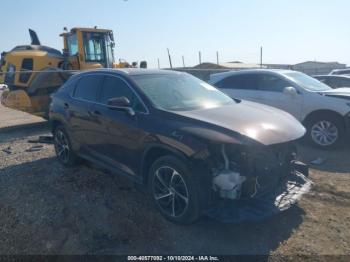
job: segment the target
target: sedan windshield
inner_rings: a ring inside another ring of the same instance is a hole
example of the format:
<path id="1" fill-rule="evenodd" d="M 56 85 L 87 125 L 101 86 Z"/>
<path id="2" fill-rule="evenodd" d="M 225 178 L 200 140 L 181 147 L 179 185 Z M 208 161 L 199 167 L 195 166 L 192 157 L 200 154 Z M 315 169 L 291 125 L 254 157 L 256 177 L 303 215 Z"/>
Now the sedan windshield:
<path id="1" fill-rule="evenodd" d="M 167 110 L 181 111 L 201 109 L 217 107 L 234 101 L 226 95 L 212 86 L 188 74 L 179 73 L 177 74 L 135 75 L 132 78 L 151 101 L 155 107 Z"/>
<path id="2" fill-rule="evenodd" d="M 284 73 L 284 75 L 294 82 L 301 86 L 303 88 L 310 91 L 322 91 L 331 90 L 332 88 L 316 79 L 309 76 L 305 74 L 298 72 L 287 72 L 289 73 Z"/>

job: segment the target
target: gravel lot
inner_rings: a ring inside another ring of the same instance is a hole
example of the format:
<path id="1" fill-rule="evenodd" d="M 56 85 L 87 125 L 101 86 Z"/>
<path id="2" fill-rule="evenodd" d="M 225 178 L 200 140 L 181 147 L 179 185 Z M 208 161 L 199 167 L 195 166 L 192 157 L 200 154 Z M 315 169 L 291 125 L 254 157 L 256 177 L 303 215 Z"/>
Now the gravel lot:
<path id="1" fill-rule="evenodd" d="M 47 126 L 41 125 L 29 129 L 0 131 L 0 254 L 204 254 L 272 254 L 277 255 L 350 254 L 350 173 L 349 152 L 345 149 L 332 152 L 320 151 L 300 146 L 301 159 L 308 162 L 318 157 L 324 157 L 328 160 L 321 165 L 313 166 L 310 175 L 315 184 L 312 191 L 301 200 L 298 206 L 260 223 L 252 224 L 245 223 L 240 225 L 223 224 L 205 217 L 193 225 L 185 226 L 175 225 L 164 220 L 154 209 L 143 192 L 137 189 L 125 179 L 96 169 L 86 163 L 75 168 L 66 169 L 55 160 L 53 146 L 46 144 L 31 144 L 28 140 L 37 139 L 39 135 L 48 134 Z M 43 146 L 36 149 L 31 147 L 39 145 Z M 272 260 L 278 260 L 278 256 L 273 256 Z"/>

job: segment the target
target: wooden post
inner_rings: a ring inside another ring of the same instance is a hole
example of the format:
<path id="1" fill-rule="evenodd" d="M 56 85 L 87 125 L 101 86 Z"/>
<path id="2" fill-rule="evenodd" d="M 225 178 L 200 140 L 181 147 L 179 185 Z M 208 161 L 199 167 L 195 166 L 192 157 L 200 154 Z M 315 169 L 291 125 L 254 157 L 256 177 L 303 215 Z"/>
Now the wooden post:
<path id="1" fill-rule="evenodd" d="M 219 52 L 217 50 L 216 55 L 217 61 L 217 65 L 219 65 Z"/>
<path id="2" fill-rule="evenodd" d="M 202 62 L 201 55 L 201 51 L 199 51 L 199 64 L 203 63 Z"/>
<path id="3" fill-rule="evenodd" d="M 185 64 L 184 56 L 182 56 L 182 61 L 184 69 L 186 67 Z"/>

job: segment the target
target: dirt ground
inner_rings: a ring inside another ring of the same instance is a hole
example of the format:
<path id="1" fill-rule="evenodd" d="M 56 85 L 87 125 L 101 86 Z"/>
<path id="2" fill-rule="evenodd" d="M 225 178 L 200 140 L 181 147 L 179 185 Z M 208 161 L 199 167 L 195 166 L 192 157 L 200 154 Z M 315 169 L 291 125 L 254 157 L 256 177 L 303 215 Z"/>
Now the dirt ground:
<path id="1" fill-rule="evenodd" d="M 48 127 L 41 125 L 25 129 L 0 131 L 0 254 L 183 254 L 273 254 L 272 260 L 278 260 L 279 255 L 350 255 L 350 163 L 349 152 L 345 149 L 334 151 L 320 151 L 300 145 L 301 159 L 307 162 L 319 157 L 325 158 L 327 162 L 312 167 L 310 176 L 314 183 L 312 191 L 302 199 L 298 205 L 287 211 L 260 223 L 244 223 L 239 225 L 223 224 L 205 217 L 193 225 L 185 226 L 175 225 L 164 220 L 154 209 L 145 193 L 137 189 L 125 179 L 96 169 L 86 164 L 73 168 L 65 168 L 56 161 L 52 144 L 31 144 L 28 140 L 37 139 L 39 135 L 48 134 Z M 43 147 L 32 148 L 39 145 Z"/>

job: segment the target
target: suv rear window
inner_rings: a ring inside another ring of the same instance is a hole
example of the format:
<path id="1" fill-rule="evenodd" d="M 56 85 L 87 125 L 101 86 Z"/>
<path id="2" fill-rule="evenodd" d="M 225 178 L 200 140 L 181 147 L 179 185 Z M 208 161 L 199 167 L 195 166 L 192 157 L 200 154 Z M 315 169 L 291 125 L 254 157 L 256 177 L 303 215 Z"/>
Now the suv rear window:
<path id="1" fill-rule="evenodd" d="M 257 76 L 253 74 L 247 74 L 245 75 L 237 75 L 229 76 L 216 83 L 215 86 L 219 88 L 230 89 L 237 89 L 254 90 L 258 89 L 257 84 Z"/>
<path id="2" fill-rule="evenodd" d="M 83 76 L 79 81 L 76 87 L 73 97 L 84 100 L 95 102 L 97 101 L 97 97 L 98 91 L 101 85 L 103 80 L 103 76 L 95 75 L 86 75 L 88 76 Z"/>

